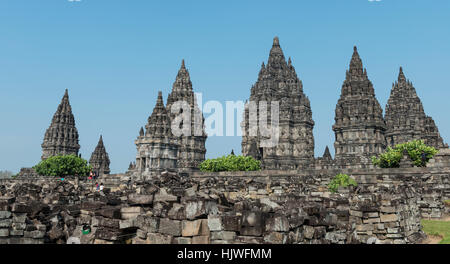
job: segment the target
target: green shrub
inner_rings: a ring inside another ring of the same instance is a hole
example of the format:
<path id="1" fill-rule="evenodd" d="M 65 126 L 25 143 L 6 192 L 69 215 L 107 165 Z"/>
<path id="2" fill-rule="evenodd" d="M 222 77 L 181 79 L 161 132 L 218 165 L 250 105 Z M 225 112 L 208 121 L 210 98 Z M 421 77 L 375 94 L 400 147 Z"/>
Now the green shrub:
<path id="1" fill-rule="evenodd" d="M 398 168 L 401 160 L 403 156 L 403 152 L 406 151 L 416 167 L 425 167 L 427 162 L 439 151 L 434 148 L 426 145 L 423 140 L 413 140 L 413 141 L 397 145 L 393 148 L 389 147 L 385 153 L 380 154 L 378 158 L 374 156 L 372 158 L 372 162 L 373 164 L 382 168 Z M 422 153 L 425 153 L 426 157 L 425 160 L 422 160 Z"/>
<path id="2" fill-rule="evenodd" d="M 211 172 L 230 171 L 256 171 L 261 170 L 261 166 L 259 161 L 249 156 L 245 156 L 239 155 L 240 156 L 231 155 L 224 156 L 214 159 L 208 159 L 201 163 L 199 167 L 201 171 Z"/>
<path id="3" fill-rule="evenodd" d="M 75 155 L 68 155 L 64 156 L 56 156 L 50 157 L 42 161 L 37 165 L 33 167 L 39 175 L 48 176 L 60 177 L 71 176 L 88 176 L 91 168 L 87 161 Z"/>
<path id="4" fill-rule="evenodd" d="M 328 186 L 328 188 L 331 192 L 335 193 L 337 192 L 339 187 L 347 187 L 351 185 L 353 186 L 357 186 L 357 184 L 355 180 L 351 178 L 346 174 L 344 174 L 340 173 L 333 178 Z"/>

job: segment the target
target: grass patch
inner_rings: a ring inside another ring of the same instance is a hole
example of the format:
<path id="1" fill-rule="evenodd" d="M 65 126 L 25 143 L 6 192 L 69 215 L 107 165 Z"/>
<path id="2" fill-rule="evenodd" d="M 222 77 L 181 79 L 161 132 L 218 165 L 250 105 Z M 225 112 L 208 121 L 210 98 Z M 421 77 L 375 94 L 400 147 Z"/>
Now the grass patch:
<path id="1" fill-rule="evenodd" d="M 443 237 L 443 240 L 439 243 L 442 244 L 450 244 L 450 221 L 446 221 L 426 220 L 422 220 L 421 222 L 423 227 L 423 231 L 428 235 L 441 236 Z"/>
<path id="2" fill-rule="evenodd" d="M 444 202 L 445 206 L 450 207 L 450 200 L 445 200 Z"/>

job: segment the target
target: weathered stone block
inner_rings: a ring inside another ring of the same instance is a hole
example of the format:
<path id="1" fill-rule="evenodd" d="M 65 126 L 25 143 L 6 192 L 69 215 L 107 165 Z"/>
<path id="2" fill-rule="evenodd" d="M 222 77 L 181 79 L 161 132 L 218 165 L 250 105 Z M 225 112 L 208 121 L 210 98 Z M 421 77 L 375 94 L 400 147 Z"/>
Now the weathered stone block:
<path id="1" fill-rule="evenodd" d="M 212 240 L 225 240 L 230 241 L 234 240 L 236 236 L 236 232 L 226 231 L 220 231 L 218 232 L 211 232 L 211 234 L 210 236 Z"/>
<path id="2" fill-rule="evenodd" d="M 134 194 L 130 194 L 128 197 L 128 204 L 133 205 L 151 205 L 153 202 L 153 195 Z"/>
<path id="3" fill-rule="evenodd" d="M 303 226 L 303 234 L 304 238 L 308 239 L 312 239 L 314 236 L 314 227 L 310 226 Z"/>
<path id="4" fill-rule="evenodd" d="M 13 222 L 20 223 L 25 223 L 27 217 L 28 216 L 24 213 L 20 214 L 14 214 L 13 217 Z"/>
<path id="5" fill-rule="evenodd" d="M 178 238 L 174 238 L 174 243 L 177 244 L 192 244 L 192 238 L 188 237 L 176 237 Z"/>
<path id="6" fill-rule="evenodd" d="M 262 227 L 244 226 L 246 227 L 241 227 L 239 233 L 240 231 L 240 235 L 245 236 L 261 236 L 263 232 L 263 228 Z"/>
<path id="7" fill-rule="evenodd" d="M 145 240 L 147 237 L 147 232 L 141 229 L 137 229 L 136 234 L 137 237 Z"/>
<path id="8" fill-rule="evenodd" d="M 289 223 L 288 219 L 284 216 L 275 216 L 275 217 L 267 219 L 265 229 L 270 232 L 285 232 L 289 231 Z"/>
<path id="9" fill-rule="evenodd" d="M 112 229 L 101 227 L 97 229 L 95 233 L 95 238 L 98 239 L 102 240 L 115 241 L 119 239 L 119 231 L 115 229 Z"/>
<path id="10" fill-rule="evenodd" d="M 7 228 L 11 227 L 12 221 L 11 219 L 2 219 L 4 220 L 0 220 L 0 228 Z"/>
<path id="11" fill-rule="evenodd" d="M 239 231 L 240 225 L 240 221 L 241 217 L 239 216 L 231 216 L 223 215 L 221 221 L 222 219 L 222 222 L 223 230 L 228 231 Z"/>
<path id="12" fill-rule="evenodd" d="M 171 244 L 173 237 L 174 236 L 155 233 L 148 233 L 147 236 L 147 240 L 148 244 Z"/>
<path id="13" fill-rule="evenodd" d="M 286 234 L 278 232 L 270 232 L 269 234 L 264 236 L 264 241 L 271 244 L 284 244 L 287 242 L 287 238 Z"/>
<path id="14" fill-rule="evenodd" d="M 359 217 L 363 217 L 363 213 L 360 211 L 350 210 L 350 215 L 353 216 Z"/>
<path id="15" fill-rule="evenodd" d="M 208 224 L 208 219 L 201 219 L 201 224 L 200 231 L 199 235 L 204 236 L 209 236 L 210 234 L 210 230 Z"/>
<path id="16" fill-rule="evenodd" d="M 174 203 L 168 213 L 168 217 L 171 219 L 176 220 L 182 220 L 186 219 L 185 214 L 185 209 L 183 205 L 182 204 Z"/>
<path id="17" fill-rule="evenodd" d="M 208 236 L 196 236 L 192 237 L 192 244 L 210 244 L 210 237 Z"/>
<path id="18" fill-rule="evenodd" d="M 365 224 L 361 225 L 356 225 L 356 231 L 361 232 L 373 231 L 374 229 L 374 225 L 372 224 Z"/>
<path id="19" fill-rule="evenodd" d="M 254 212 L 247 211 L 242 214 L 241 224 L 242 226 L 261 227 L 263 226 L 263 220 L 261 212 Z"/>
<path id="20" fill-rule="evenodd" d="M 25 230 L 26 228 L 26 224 L 24 223 L 19 223 L 13 222 L 12 224 L 12 228 L 15 230 Z"/>
<path id="21" fill-rule="evenodd" d="M 163 194 L 157 193 L 159 194 L 155 194 L 154 198 L 154 202 L 177 202 L 178 199 L 177 196 L 172 195 L 168 194 Z"/>
<path id="22" fill-rule="evenodd" d="M 200 230 L 202 222 L 201 220 L 198 220 L 194 221 L 183 221 L 182 224 L 182 236 L 187 237 L 197 236 L 200 234 Z"/>
<path id="23" fill-rule="evenodd" d="M 120 219 L 121 217 L 121 212 L 119 208 L 103 208 L 105 209 L 101 209 L 95 212 L 96 215 L 102 216 L 108 218 L 116 219 Z"/>
<path id="24" fill-rule="evenodd" d="M 215 216 L 209 215 L 208 218 L 208 226 L 210 231 L 219 231 L 223 230 L 222 221 L 220 220 L 222 220 L 220 216 Z"/>
<path id="25" fill-rule="evenodd" d="M 0 211 L 0 219 L 5 219 L 10 218 L 12 214 L 10 213 L 12 212 L 6 211 Z"/>
<path id="26" fill-rule="evenodd" d="M 249 244 L 263 244 L 264 242 L 263 238 L 261 237 L 243 236 L 237 236 L 235 241 L 238 243 Z"/>
<path id="27" fill-rule="evenodd" d="M 116 229 L 119 229 L 120 225 L 120 220 L 118 219 L 114 219 L 106 218 L 100 216 L 92 218 L 92 226 L 97 227 L 104 227 Z"/>
<path id="28" fill-rule="evenodd" d="M 144 213 L 144 212 L 143 208 L 139 207 L 124 207 L 122 208 L 121 209 L 121 215 L 123 220 L 125 220 L 135 218 L 139 215 Z"/>
<path id="29" fill-rule="evenodd" d="M 119 229 L 137 228 L 135 227 L 137 227 L 135 222 L 136 220 L 136 218 L 132 219 L 122 220 L 120 220 L 119 225 Z"/>
<path id="30" fill-rule="evenodd" d="M 367 219 L 364 219 L 363 222 L 365 224 L 380 223 L 380 218 L 371 218 Z"/>
<path id="31" fill-rule="evenodd" d="M 395 214 L 384 214 L 380 216 L 381 220 L 381 222 L 385 223 L 388 222 L 393 222 L 398 221 L 398 216 Z"/>
<path id="32" fill-rule="evenodd" d="M 24 231 L 22 230 L 10 230 L 10 236 L 22 236 L 24 235 Z"/>
<path id="33" fill-rule="evenodd" d="M 0 237 L 8 237 L 10 235 L 9 230 L 10 229 L 0 229 Z"/>
<path id="34" fill-rule="evenodd" d="M 202 200 L 198 201 L 191 201 L 187 202 L 185 208 L 185 212 L 186 218 L 191 220 L 199 217 L 203 217 L 206 216 L 206 210 L 204 201 L 200 201 Z"/>
<path id="35" fill-rule="evenodd" d="M 158 231 L 159 227 L 159 218 L 153 217 L 143 216 L 145 215 L 141 215 L 137 217 L 135 221 L 137 227 L 147 232 L 154 233 L 155 233 Z"/>
<path id="36" fill-rule="evenodd" d="M 35 238 L 33 239 L 43 238 L 45 235 L 45 231 L 36 230 L 34 231 L 24 231 L 24 237 L 27 238 Z"/>
<path id="37" fill-rule="evenodd" d="M 182 234 L 181 229 L 182 231 L 181 222 L 181 221 L 176 220 L 172 220 L 164 218 L 162 218 L 161 220 L 160 218 L 159 231 L 160 233 L 175 236 L 181 236 Z"/>
<path id="38" fill-rule="evenodd" d="M 395 213 L 396 211 L 395 207 L 388 206 L 385 206 L 381 207 L 380 211 L 383 213 Z"/>

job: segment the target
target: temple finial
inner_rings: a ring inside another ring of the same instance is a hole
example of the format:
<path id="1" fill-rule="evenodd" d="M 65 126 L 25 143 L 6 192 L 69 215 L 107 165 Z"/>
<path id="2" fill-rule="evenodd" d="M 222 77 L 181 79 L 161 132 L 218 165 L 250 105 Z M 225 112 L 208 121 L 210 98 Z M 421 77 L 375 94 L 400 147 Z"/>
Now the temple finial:
<path id="1" fill-rule="evenodd" d="M 181 68 L 185 69 L 185 61 L 186 60 L 182 59 Z"/>
<path id="2" fill-rule="evenodd" d="M 406 79 L 406 78 L 404 74 L 403 69 L 404 68 L 400 67 L 399 72 L 398 81 L 399 83 L 407 80 Z"/>
<path id="3" fill-rule="evenodd" d="M 279 46 L 279 40 L 278 36 L 275 36 L 273 40 L 273 46 Z"/>
<path id="4" fill-rule="evenodd" d="M 365 73 L 364 72 L 362 61 L 357 50 L 357 48 L 358 47 L 354 46 L 354 51 L 351 60 L 349 70 L 350 74 L 356 74 L 360 75 Z"/>

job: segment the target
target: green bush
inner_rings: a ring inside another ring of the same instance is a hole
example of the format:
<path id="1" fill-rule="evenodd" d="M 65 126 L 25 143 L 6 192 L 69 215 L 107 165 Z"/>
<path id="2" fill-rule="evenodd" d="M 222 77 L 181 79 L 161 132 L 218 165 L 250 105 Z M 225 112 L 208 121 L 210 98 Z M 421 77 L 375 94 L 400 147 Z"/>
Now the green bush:
<path id="1" fill-rule="evenodd" d="M 214 159 L 210 159 L 206 160 L 200 164 L 200 170 L 203 171 L 209 172 L 232 171 L 256 171 L 261 170 L 261 166 L 259 161 L 249 156 L 243 156 L 227 155 L 229 156 L 224 156 Z"/>
<path id="2" fill-rule="evenodd" d="M 328 186 L 328 188 L 331 192 L 335 193 L 337 192 L 339 187 L 347 187 L 351 185 L 353 186 L 357 186 L 357 184 L 355 180 L 351 178 L 346 174 L 344 174 L 340 173 L 333 178 Z"/>
<path id="3" fill-rule="evenodd" d="M 75 155 L 68 155 L 64 156 L 54 156 L 49 158 L 42 161 L 37 165 L 33 167 L 39 175 L 48 176 L 60 177 L 71 176 L 88 176 L 91 168 L 87 161 Z"/>
<path id="4" fill-rule="evenodd" d="M 425 167 L 427 162 L 439 151 L 434 148 L 426 145 L 423 140 L 413 140 L 413 141 L 397 145 L 393 148 L 389 147 L 385 153 L 380 154 L 378 158 L 374 156 L 372 158 L 372 162 L 373 164 L 382 168 L 398 168 L 401 160 L 403 156 L 403 152 L 406 151 L 416 167 Z M 422 153 L 425 153 L 426 157 L 425 160 L 422 160 Z"/>

